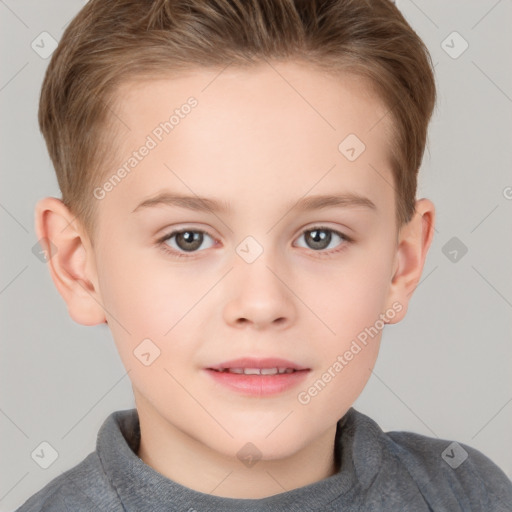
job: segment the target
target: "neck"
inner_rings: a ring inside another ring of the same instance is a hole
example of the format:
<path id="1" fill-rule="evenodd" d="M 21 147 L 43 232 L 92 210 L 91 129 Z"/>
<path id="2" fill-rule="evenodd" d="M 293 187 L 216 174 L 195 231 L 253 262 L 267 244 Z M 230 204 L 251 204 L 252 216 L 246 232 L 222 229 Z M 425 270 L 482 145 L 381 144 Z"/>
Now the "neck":
<path id="1" fill-rule="evenodd" d="M 339 471 L 334 455 L 334 443 L 336 431 L 336 425 L 330 428 L 312 443 L 285 458 L 266 460 L 261 459 L 252 464 L 242 464 L 240 460 L 215 451 L 196 438 L 190 436 L 158 415 L 154 416 L 140 411 L 139 415 L 141 432 L 141 440 L 137 454 L 142 461 L 166 477 L 190 489 L 218 497 L 248 499 L 258 499 L 293 490 L 319 481 L 333 475 Z"/>

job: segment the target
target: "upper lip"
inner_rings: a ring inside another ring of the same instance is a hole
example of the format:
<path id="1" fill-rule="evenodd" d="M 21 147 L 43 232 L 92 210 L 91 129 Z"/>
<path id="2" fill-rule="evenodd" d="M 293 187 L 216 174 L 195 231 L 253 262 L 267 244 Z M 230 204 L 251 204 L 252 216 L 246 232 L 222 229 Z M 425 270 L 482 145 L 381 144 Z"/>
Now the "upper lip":
<path id="1" fill-rule="evenodd" d="M 208 367 L 207 369 L 219 370 L 233 368 L 252 368 L 256 369 L 275 368 L 290 368 L 296 370 L 307 370 L 308 368 L 300 365 L 291 361 L 279 358 L 260 358 L 244 357 L 223 362 L 219 364 Z"/>

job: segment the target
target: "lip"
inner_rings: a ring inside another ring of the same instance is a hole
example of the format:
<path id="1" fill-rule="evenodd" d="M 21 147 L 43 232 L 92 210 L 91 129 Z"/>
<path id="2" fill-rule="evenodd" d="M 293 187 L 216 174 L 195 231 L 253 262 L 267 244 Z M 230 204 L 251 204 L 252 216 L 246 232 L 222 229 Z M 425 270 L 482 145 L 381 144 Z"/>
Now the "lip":
<path id="1" fill-rule="evenodd" d="M 227 361 L 207 368 L 208 369 L 218 370 L 228 368 L 291 368 L 295 370 L 309 370 L 309 368 L 299 365 L 291 361 L 279 358 L 260 358 L 245 357 Z"/>
<path id="2" fill-rule="evenodd" d="M 220 364 L 205 368 L 205 372 L 216 382 L 237 393 L 249 396 L 256 396 L 261 397 L 275 395 L 286 391 L 298 385 L 306 378 L 311 370 L 291 361 L 279 358 L 241 358 L 233 360 L 227 361 Z M 287 373 L 272 375 L 260 375 L 256 374 L 248 375 L 224 372 L 218 371 L 227 368 L 291 368 L 295 370 L 293 373 Z"/>

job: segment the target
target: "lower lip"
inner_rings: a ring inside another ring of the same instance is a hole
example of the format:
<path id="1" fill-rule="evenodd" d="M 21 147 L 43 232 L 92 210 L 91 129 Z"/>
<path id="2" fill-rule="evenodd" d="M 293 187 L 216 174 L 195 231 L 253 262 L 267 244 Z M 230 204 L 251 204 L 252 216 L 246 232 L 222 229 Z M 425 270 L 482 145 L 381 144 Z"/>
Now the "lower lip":
<path id="1" fill-rule="evenodd" d="M 258 396 L 265 396 L 278 394 L 288 390 L 296 386 L 304 380 L 308 374 L 310 370 L 301 370 L 286 374 L 266 375 L 248 375 L 225 372 L 220 372 L 210 369 L 206 369 L 207 373 L 217 382 L 235 391 L 245 395 Z"/>

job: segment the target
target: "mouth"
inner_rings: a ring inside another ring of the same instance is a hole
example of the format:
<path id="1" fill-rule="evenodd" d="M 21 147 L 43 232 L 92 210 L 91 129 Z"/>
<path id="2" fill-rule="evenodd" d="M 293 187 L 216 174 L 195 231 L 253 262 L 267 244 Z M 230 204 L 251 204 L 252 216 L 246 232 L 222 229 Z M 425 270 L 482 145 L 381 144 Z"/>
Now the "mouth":
<path id="1" fill-rule="evenodd" d="M 232 373 L 236 374 L 253 375 L 270 375 L 287 374 L 292 373 L 298 371 L 306 371 L 304 370 L 296 370 L 292 368 L 284 368 L 286 367 L 279 368 L 276 367 L 272 368 L 232 368 L 210 369 L 217 372 Z"/>
<path id="2" fill-rule="evenodd" d="M 250 375 L 274 375 L 288 373 L 292 373 L 298 371 L 309 370 L 309 368 L 288 360 L 279 358 L 260 358 L 244 357 L 224 362 L 206 369 L 221 372 L 226 372 Z"/>
<path id="3" fill-rule="evenodd" d="M 287 360 L 275 358 L 258 359 L 254 358 L 241 358 L 205 368 L 207 372 L 216 382 L 226 386 L 231 390 L 241 394 L 258 396 L 271 395 L 283 392 L 295 386 L 304 379 L 311 369 Z"/>

